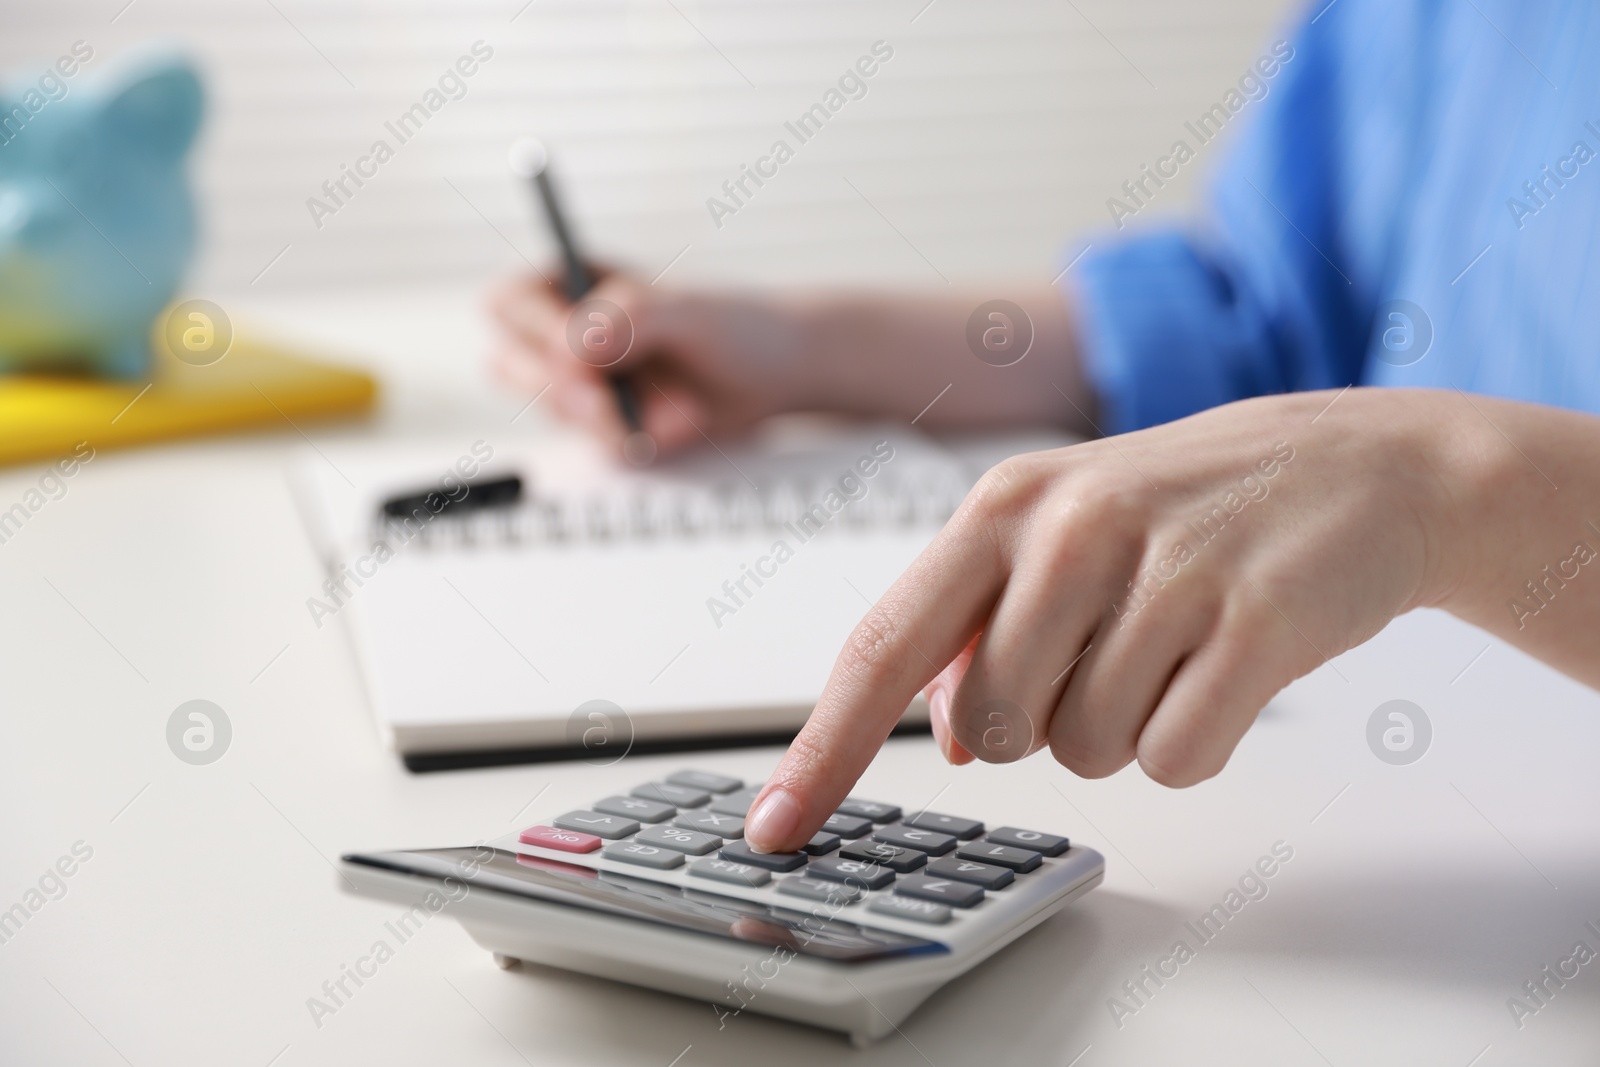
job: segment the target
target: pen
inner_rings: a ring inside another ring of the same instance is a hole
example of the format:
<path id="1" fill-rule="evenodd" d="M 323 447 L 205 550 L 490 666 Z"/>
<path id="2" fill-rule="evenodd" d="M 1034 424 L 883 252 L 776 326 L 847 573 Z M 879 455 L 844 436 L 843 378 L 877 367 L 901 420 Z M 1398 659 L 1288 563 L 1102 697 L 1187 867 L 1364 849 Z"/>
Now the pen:
<path id="1" fill-rule="evenodd" d="M 580 254 L 549 172 L 549 154 L 543 143 L 533 137 L 521 137 L 512 143 L 509 153 L 510 168 L 514 174 L 532 182 L 547 222 L 560 250 L 564 267 L 564 294 L 569 305 L 576 305 L 583 300 L 596 284 L 597 279 Z M 656 443 L 643 429 L 639 401 L 633 382 L 626 374 L 616 373 L 607 377 L 621 420 L 628 432 L 623 444 L 624 455 L 630 462 L 641 466 L 650 463 L 656 455 Z"/>
<path id="2" fill-rule="evenodd" d="M 418 489 L 385 499 L 381 505 L 381 511 L 387 518 L 407 518 L 424 509 L 431 517 L 448 509 L 457 512 L 512 505 L 520 500 L 523 490 L 523 480 L 515 475 L 497 479 L 466 483 L 467 492 L 458 497 L 452 497 L 441 488 Z"/>

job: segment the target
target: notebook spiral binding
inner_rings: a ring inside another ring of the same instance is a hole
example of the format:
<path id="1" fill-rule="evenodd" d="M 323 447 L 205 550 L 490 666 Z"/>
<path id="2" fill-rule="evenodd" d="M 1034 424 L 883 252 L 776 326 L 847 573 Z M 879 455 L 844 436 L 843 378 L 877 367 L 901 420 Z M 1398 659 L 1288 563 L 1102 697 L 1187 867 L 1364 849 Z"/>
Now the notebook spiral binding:
<path id="1" fill-rule="evenodd" d="M 853 499 L 835 482 L 823 479 L 795 478 L 754 486 L 739 481 L 711 487 L 676 485 L 637 487 L 632 492 L 535 494 L 516 507 L 452 515 L 448 509 L 435 517 L 419 515 L 400 519 L 377 516 L 371 528 L 371 541 L 395 547 L 413 543 L 425 550 L 468 549 L 479 547 L 550 546 L 735 536 L 764 532 L 779 536 L 786 530 L 805 541 L 838 525 L 856 530 L 913 526 L 941 526 L 956 510 L 969 488 L 951 479 L 902 479 L 885 473 L 870 482 L 861 482 Z"/>

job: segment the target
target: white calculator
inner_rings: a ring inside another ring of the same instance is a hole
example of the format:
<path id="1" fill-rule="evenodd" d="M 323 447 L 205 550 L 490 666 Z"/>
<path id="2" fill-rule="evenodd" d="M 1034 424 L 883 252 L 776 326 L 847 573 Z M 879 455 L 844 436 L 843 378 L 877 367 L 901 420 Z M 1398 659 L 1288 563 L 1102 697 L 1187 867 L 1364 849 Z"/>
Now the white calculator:
<path id="1" fill-rule="evenodd" d="M 685 769 L 483 845 L 345 855 L 340 870 L 363 895 L 447 911 L 505 968 L 528 960 L 707 1001 L 722 1015 L 752 1011 L 845 1032 L 860 1046 L 888 1034 L 934 992 L 1102 881 L 1105 861 L 1099 853 L 1041 829 L 990 827 L 976 819 L 848 798 L 802 851 L 772 854 L 753 853 L 743 841 L 744 818 L 760 787 L 720 774 Z"/>

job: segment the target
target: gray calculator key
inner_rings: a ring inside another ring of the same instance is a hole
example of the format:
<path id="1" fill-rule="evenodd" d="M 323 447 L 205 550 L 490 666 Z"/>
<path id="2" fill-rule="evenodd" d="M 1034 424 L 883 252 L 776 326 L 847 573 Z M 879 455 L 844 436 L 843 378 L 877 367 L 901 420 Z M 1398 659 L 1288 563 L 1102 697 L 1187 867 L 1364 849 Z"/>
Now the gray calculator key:
<path id="1" fill-rule="evenodd" d="M 858 860 L 852 860 L 839 857 L 822 857 L 811 861 L 806 873 L 813 878 L 822 878 L 857 885 L 868 890 L 881 889 L 893 883 L 896 874 L 891 870 L 879 864 Z"/>
<path id="2" fill-rule="evenodd" d="M 968 840 L 983 834 L 984 824 L 980 821 L 924 811 L 903 819 L 905 825 L 916 828 L 936 831 L 952 835 L 963 840 Z"/>
<path id="3" fill-rule="evenodd" d="M 736 791 L 715 799 L 710 806 L 709 810 L 719 813 L 735 815 L 742 818 L 746 816 L 755 798 L 759 792 L 759 788 L 749 788 Z"/>
<path id="4" fill-rule="evenodd" d="M 634 841 L 619 841 L 605 847 L 601 855 L 607 858 L 660 870 L 676 868 L 684 863 L 683 853 L 658 846 Z"/>
<path id="5" fill-rule="evenodd" d="M 631 789 L 631 796 L 657 801 L 681 808 L 694 808 L 702 806 L 709 802 L 711 794 L 705 791 L 664 782 L 653 782 Z"/>
<path id="6" fill-rule="evenodd" d="M 640 824 L 632 819 L 585 810 L 578 810 L 561 815 L 552 821 L 553 827 L 589 834 L 610 840 L 626 837 L 638 832 Z"/>
<path id="7" fill-rule="evenodd" d="M 741 817 L 707 810 L 697 810 L 680 813 L 673 821 L 672 825 L 711 834 L 725 838 L 739 838 L 743 836 L 744 821 Z"/>
<path id="8" fill-rule="evenodd" d="M 925 864 L 928 856 L 922 852 L 878 841 L 858 840 L 843 847 L 838 854 L 843 858 L 861 860 L 884 865 L 897 872 L 904 873 L 917 869 Z"/>
<path id="9" fill-rule="evenodd" d="M 1014 881 L 1015 875 L 1011 869 L 990 864 L 953 857 L 946 857 L 928 864 L 926 871 L 928 875 L 943 878 L 949 878 L 974 884 L 989 890 L 997 890 L 1009 885 Z"/>
<path id="10" fill-rule="evenodd" d="M 956 846 L 957 840 L 954 836 L 936 831 L 909 827 L 902 824 L 895 824 L 878 829 L 873 835 L 873 839 L 905 848 L 918 850 L 931 855 L 944 855 Z"/>
<path id="11" fill-rule="evenodd" d="M 667 781 L 673 784 L 720 794 L 728 793 L 741 788 L 745 784 L 739 779 L 714 773 L 694 770 L 680 770 L 669 775 Z"/>
<path id="12" fill-rule="evenodd" d="M 883 914 L 905 919 L 932 924 L 943 924 L 949 922 L 952 913 L 950 908 L 946 905 L 914 898 L 894 895 L 885 895 L 875 898 L 869 905 L 869 910 Z"/>
<path id="13" fill-rule="evenodd" d="M 822 827 L 823 831 L 836 834 L 844 838 L 851 839 L 860 837 L 868 833 L 872 828 L 873 824 L 870 819 L 846 814 L 835 813 L 826 820 Z"/>
<path id="14" fill-rule="evenodd" d="M 824 831 L 819 831 L 802 847 L 802 851 L 812 856 L 826 855 L 839 848 L 841 841 L 840 836 Z"/>
<path id="15" fill-rule="evenodd" d="M 675 826 L 651 826 L 640 831 L 633 840 L 643 843 L 662 847 L 692 855 L 706 855 L 721 846 L 722 839 L 716 836 Z"/>
<path id="16" fill-rule="evenodd" d="M 957 857 L 1005 867 L 1020 873 L 1026 873 L 1039 867 L 1042 861 L 1040 853 L 989 842 L 972 842 L 961 847 L 956 853 Z"/>
<path id="17" fill-rule="evenodd" d="M 862 892 L 859 887 L 841 882 L 798 875 L 778 881 L 777 892 L 807 899 L 848 904 L 853 903 L 861 898 Z"/>
<path id="18" fill-rule="evenodd" d="M 898 806 L 848 797 L 838 806 L 837 811 L 843 814 L 868 819 L 876 823 L 888 823 L 900 818 L 902 812 Z"/>
<path id="19" fill-rule="evenodd" d="M 1039 852 L 1046 856 L 1055 857 L 1060 855 L 1071 846 L 1068 837 L 1047 834 L 1013 827 L 1003 827 L 990 832 L 985 840 L 998 844 Z"/>
<path id="20" fill-rule="evenodd" d="M 807 856 L 802 852 L 766 853 L 754 852 L 744 841 L 733 841 L 723 846 L 718 854 L 724 859 L 781 872 L 792 871 L 806 864 Z"/>
<path id="21" fill-rule="evenodd" d="M 971 883 L 917 874 L 900 880 L 896 883 L 895 891 L 897 895 L 938 902 L 959 908 L 972 907 L 984 899 L 985 892 L 982 887 Z"/>
<path id="22" fill-rule="evenodd" d="M 709 857 L 694 862 L 689 868 L 689 873 L 694 876 L 750 887 L 765 886 L 771 879 L 770 871 L 747 864 Z"/>
<path id="23" fill-rule="evenodd" d="M 661 822 L 676 814 L 675 808 L 669 804 L 633 796 L 612 796 L 597 802 L 593 806 L 595 811 L 649 823 Z"/>

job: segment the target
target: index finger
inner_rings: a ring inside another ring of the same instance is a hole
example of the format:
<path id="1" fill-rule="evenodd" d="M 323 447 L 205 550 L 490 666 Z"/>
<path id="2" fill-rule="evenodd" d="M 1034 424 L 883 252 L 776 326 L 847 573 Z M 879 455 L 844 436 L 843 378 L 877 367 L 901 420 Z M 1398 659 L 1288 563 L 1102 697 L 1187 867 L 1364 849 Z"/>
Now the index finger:
<path id="1" fill-rule="evenodd" d="M 992 539 L 960 521 L 949 523 L 858 624 L 837 660 L 817 705 L 751 808 L 746 828 L 746 842 L 757 852 L 793 851 L 804 845 L 847 795 L 915 695 L 960 653 L 987 618 L 997 598 L 1005 573 Z"/>

